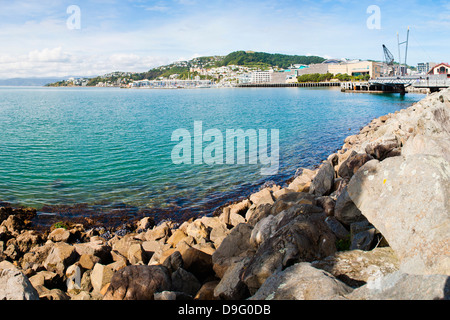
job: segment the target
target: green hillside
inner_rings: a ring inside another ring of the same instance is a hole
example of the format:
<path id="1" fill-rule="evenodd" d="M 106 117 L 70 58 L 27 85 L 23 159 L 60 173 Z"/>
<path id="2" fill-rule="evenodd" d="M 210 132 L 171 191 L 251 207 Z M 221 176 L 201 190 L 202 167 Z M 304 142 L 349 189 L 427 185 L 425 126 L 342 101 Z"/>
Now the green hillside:
<path id="1" fill-rule="evenodd" d="M 248 66 L 255 66 L 259 65 L 270 66 L 277 66 L 281 68 L 288 68 L 292 64 L 306 64 L 306 65 L 323 62 L 325 59 L 321 57 L 313 56 L 301 56 L 297 55 L 273 54 L 261 52 L 243 51 L 237 51 L 229 54 L 218 64 L 221 66 L 233 65 Z"/>

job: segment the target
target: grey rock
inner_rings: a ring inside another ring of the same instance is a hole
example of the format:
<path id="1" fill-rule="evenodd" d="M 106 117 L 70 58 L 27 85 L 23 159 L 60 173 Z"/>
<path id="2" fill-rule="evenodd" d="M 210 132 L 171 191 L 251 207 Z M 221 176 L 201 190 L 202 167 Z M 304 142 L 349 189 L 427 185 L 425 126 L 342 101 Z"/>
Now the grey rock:
<path id="1" fill-rule="evenodd" d="M 450 300 L 450 277 L 446 275 L 412 275 L 397 271 L 369 282 L 365 285 L 355 290 L 345 297 L 352 300 Z"/>
<path id="2" fill-rule="evenodd" d="M 25 275 L 11 263 L 4 261 L 0 262 L 0 300 L 39 300 L 39 296 L 36 290 Z"/>
<path id="3" fill-rule="evenodd" d="M 172 284 L 172 290 L 174 291 L 183 292 L 191 296 L 195 296 L 201 287 L 201 284 L 197 278 L 191 273 L 187 271 L 182 268 L 178 268 L 171 276 Z"/>
<path id="4" fill-rule="evenodd" d="M 248 290 L 245 284 L 241 279 L 241 275 L 243 271 L 250 259 L 249 257 L 241 259 L 243 260 L 235 263 L 228 268 L 221 280 L 214 290 L 214 296 L 224 300 L 237 300 L 244 299 L 248 292 Z"/>
<path id="5" fill-rule="evenodd" d="M 332 275 L 325 271 L 312 267 L 310 263 L 304 262 L 293 265 L 283 271 L 279 271 L 270 276 L 254 295 L 249 300 L 343 300 L 345 295 L 351 292 L 352 288 L 337 279 Z"/>
<path id="6" fill-rule="evenodd" d="M 311 183 L 309 192 L 317 196 L 321 196 L 331 194 L 334 183 L 335 174 L 333 166 L 329 162 L 325 162 L 319 170 L 317 174 Z"/>
<path id="7" fill-rule="evenodd" d="M 402 262 L 402 271 L 412 274 L 450 274 L 450 243 L 449 239 L 450 229 L 450 170 L 450 164 L 444 158 L 430 155 L 414 155 L 407 157 L 401 157 L 389 158 L 381 162 L 374 160 L 367 162 L 352 178 L 348 187 L 348 193 L 355 204 L 367 218 L 374 227 L 381 232 Z"/>
<path id="8" fill-rule="evenodd" d="M 334 217 L 345 225 L 349 225 L 355 222 L 366 220 L 366 219 L 358 208 L 354 203 L 351 198 L 348 192 L 348 186 L 346 186 L 336 200 L 336 204 L 334 210 Z"/>

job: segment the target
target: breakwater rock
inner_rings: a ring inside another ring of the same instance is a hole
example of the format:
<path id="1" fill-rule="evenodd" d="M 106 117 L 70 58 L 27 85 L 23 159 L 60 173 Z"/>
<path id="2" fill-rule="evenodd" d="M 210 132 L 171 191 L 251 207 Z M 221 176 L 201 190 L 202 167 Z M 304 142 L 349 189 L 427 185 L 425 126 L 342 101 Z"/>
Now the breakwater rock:
<path id="1" fill-rule="evenodd" d="M 356 135 L 347 137 L 342 148 L 326 160 L 315 170 L 305 169 L 285 187 L 274 185 L 261 190 L 242 201 L 228 205 L 215 216 L 192 219 L 181 224 L 166 220 L 156 225 L 148 217 L 129 225 L 127 231 L 112 232 L 97 228 L 86 230 L 82 224 L 59 224 L 44 234 L 27 228 L 27 222 L 35 211 L 0 208 L 0 299 L 95 300 L 180 299 L 216 300 L 307 299 L 450 299 L 450 89 L 428 96 L 407 109 L 375 119 Z"/>

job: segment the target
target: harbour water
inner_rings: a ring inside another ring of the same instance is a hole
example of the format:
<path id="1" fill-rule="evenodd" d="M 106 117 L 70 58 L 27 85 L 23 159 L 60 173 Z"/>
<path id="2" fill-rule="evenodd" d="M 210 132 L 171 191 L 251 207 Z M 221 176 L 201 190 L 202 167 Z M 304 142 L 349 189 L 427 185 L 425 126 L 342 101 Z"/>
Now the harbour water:
<path id="1" fill-rule="evenodd" d="M 244 88 L 177 90 L 129 90 L 114 88 L 52 88 L 30 87 L 0 87 L 0 200 L 11 204 L 35 207 L 41 212 L 56 212 L 50 206 L 86 204 L 95 210 L 125 207 L 134 210 L 148 209 L 168 212 L 180 218 L 210 213 L 230 200 L 247 196 L 264 184 L 272 182 L 281 184 L 294 175 L 298 167 L 313 167 L 343 144 L 345 137 L 356 133 L 373 118 L 402 109 L 421 99 L 424 95 L 412 94 L 402 96 L 395 94 L 365 95 L 340 92 L 340 88 Z M 202 121 L 203 130 L 216 129 L 224 133 L 229 129 L 279 129 L 279 171 L 271 176 L 261 175 L 261 164 L 174 164 L 170 154 L 177 143 L 170 139 L 174 130 L 183 128 L 193 133 L 194 121 Z"/>

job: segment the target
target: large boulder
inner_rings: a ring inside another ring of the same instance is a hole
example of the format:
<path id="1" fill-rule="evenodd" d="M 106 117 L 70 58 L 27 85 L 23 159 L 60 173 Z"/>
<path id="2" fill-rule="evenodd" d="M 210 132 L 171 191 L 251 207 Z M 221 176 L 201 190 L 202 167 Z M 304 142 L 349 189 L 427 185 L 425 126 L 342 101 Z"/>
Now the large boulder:
<path id="1" fill-rule="evenodd" d="M 349 184 L 348 189 L 349 196 L 363 214 L 384 236 L 399 258 L 402 264 L 401 269 L 405 272 L 413 274 L 450 274 L 450 243 L 449 239 L 450 229 L 450 163 L 441 157 L 426 155 L 412 155 L 414 156 L 389 158 L 381 162 L 374 160 L 368 162 L 354 175 Z"/>
<path id="2" fill-rule="evenodd" d="M 159 292 L 171 290 L 171 277 L 167 269 L 161 266 L 134 265 L 136 266 L 128 266 L 116 272 L 111 279 L 111 283 L 103 299 L 106 300 L 153 300 L 155 292 Z"/>
<path id="3" fill-rule="evenodd" d="M 343 300 L 345 295 L 351 292 L 353 289 L 337 279 L 332 275 L 325 271 L 312 267 L 310 263 L 302 262 L 289 267 L 283 271 L 279 271 L 270 276 L 254 295 L 249 300 Z"/>
<path id="4" fill-rule="evenodd" d="M 326 215 L 321 213 L 299 215 L 285 224 L 276 232 L 273 236 L 263 242 L 259 247 L 256 253 L 247 266 L 242 276 L 243 282 L 244 280 L 252 295 L 262 285 L 267 278 L 275 272 L 281 270 L 294 263 L 305 261 L 312 261 L 326 257 L 332 254 L 336 251 L 335 242 L 336 238 L 324 221 Z"/>
<path id="5" fill-rule="evenodd" d="M 2 261 L 0 264 L 0 300 L 39 300 L 39 296 L 36 290 L 25 275 L 18 269 L 12 264 L 6 261 Z"/>
<path id="6" fill-rule="evenodd" d="M 404 273 L 398 271 L 382 277 L 377 278 L 363 286 L 355 290 L 345 297 L 352 300 L 450 300 L 450 277 L 446 275 L 413 275 Z"/>

